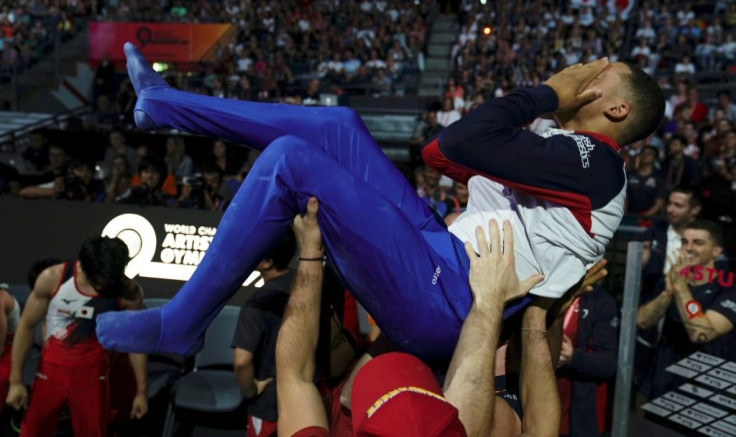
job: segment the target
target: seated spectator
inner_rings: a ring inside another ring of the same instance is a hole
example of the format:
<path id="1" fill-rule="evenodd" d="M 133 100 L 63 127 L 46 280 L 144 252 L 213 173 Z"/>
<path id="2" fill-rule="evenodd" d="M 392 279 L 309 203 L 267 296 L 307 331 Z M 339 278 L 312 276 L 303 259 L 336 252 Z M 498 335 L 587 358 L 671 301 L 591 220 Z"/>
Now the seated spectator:
<path id="1" fill-rule="evenodd" d="M 25 178 L 32 184 L 22 188 L 19 193 L 22 197 L 33 198 L 49 198 L 53 196 L 55 183 L 58 179 L 66 177 L 69 173 L 68 163 L 69 159 L 65 149 L 55 143 L 48 147 L 48 159 L 49 163 L 48 171 L 38 176 Z"/>
<path id="2" fill-rule="evenodd" d="M 49 161 L 49 148 L 45 141 L 45 138 L 38 132 L 33 132 L 28 135 L 28 147 L 21 153 L 24 160 L 24 164 L 20 170 L 27 174 L 38 174 L 48 171 Z"/>
<path id="3" fill-rule="evenodd" d="M 156 205 L 170 206 L 175 204 L 177 200 L 162 190 L 162 185 L 168 173 L 165 163 L 160 159 L 150 155 L 142 158 L 138 165 L 138 175 L 141 182 L 140 186 L 134 186 L 129 189 L 122 195 L 115 200 L 119 203 L 132 204 L 143 206 L 158 206 Z"/>
<path id="4" fill-rule="evenodd" d="M 100 95 L 97 99 L 96 106 L 88 123 L 90 128 L 105 131 L 111 131 L 119 122 L 119 115 L 117 112 L 115 107 L 111 104 L 110 99 L 107 95 Z"/>
<path id="5" fill-rule="evenodd" d="M 641 38 L 638 45 L 633 48 L 631 54 L 631 58 L 638 62 L 639 59 L 643 57 L 644 58 L 649 59 L 652 53 L 650 48 L 649 43 L 647 38 Z"/>
<path id="6" fill-rule="evenodd" d="M 368 88 L 373 82 L 372 75 L 368 69 L 365 65 L 358 66 L 357 72 L 347 81 L 351 87 L 353 94 L 365 94 L 364 88 Z"/>
<path id="7" fill-rule="evenodd" d="M 693 47 L 684 34 L 679 34 L 671 50 L 671 54 L 674 56 L 679 56 L 679 60 L 680 59 L 685 56 L 690 57 L 693 53 Z"/>
<path id="8" fill-rule="evenodd" d="M 449 213 L 445 217 L 445 225 L 450 226 L 459 215 L 463 213 L 466 209 L 469 197 L 469 192 L 467 186 L 458 182 L 454 182 L 453 187 L 453 195 L 452 200 L 454 205 Z"/>
<path id="9" fill-rule="evenodd" d="M 595 286 L 592 292 L 585 294 L 574 302 L 565 314 L 563 326 L 563 337 L 557 373 L 562 409 L 560 436 L 577 436 L 582 437 L 602 435 L 606 432 L 606 417 L 609 410 L 608 399 L 608 381 L 615 375 L 618 358 L 618 341 L 619 313 L 616 301 L 606 290 L 599 286 Z"/>
<path id="10" fill-rule="evenodd" d="M 449 98 L 453 98 L 454 107 L 460 111 L 465 108 L 465 92 L 462 86 L 456 83 L 455 79 L 449 78 L 446 85 L 444 94 L 442 99 Z"/>
<path id="11" fill-rule="evenodd" d="M 345 73 L 348 78 L 352 78 L 358 71 L 359 67 L 361 67 L 362 63 L 360 59 L 356 57 L 354 51 L 350 49 L 348 49 L 343 57 L 343 66 Z"/>
<path id="12" fill-rule="evenodd" d="M 704 157 L 703 162 L 703 175 L 705 179 L 717 176 L 728 180 L 732 169 L 736 164 L 736 131 L 732 130 L 728 130 L 719 136 L 718 141 L 718 150 Z"/>
<path id="13" fill-rule="evenodd" d="M 167 171 L 165 175 L 161 189 L 168 195 L 174 197 L 177 195 L 178 191 L 177 182 L 173 174 Z M 148 145 L 143 144 L 135 148 L 135 155 L 136 169 L 139 166 L 143 159 L 152 155 L 152 150 Z M 130 187 L 140 187 L 142 184 L 140 173 L 136 172 L 131 178 Z"/>
<path id="14" fill-rule="evenodd" d="M 732 303 L 736 300 L 736 288 L 733 284 L 733 277 L 727 278 L 728 272 L 716 264 L 716 259 L 722 252 L 722 229 L 712 222 L 702 220 L 692 222 L 684 229 L 682 241 L 682 251 L 673 258 L 673 267 L 655 289 L 655 298 L 640 307 L 637 316 L 637 326 L 646 329 L 656 325 L 664 316 L 664 324 L 661 337 L 657 345 L 656 356 L 648 378 L 643 381 L 642 392 L 650 399 L 658 397 L 670 390 L 677 388 L 684 382 L 683 378 L 665 370 L 669 366 L 695 352 L 699 351 L 719 357 L 729 357 L 729 344 L 734 343 L 732 330 L 736 321 L 736 309 Z M 692 302 L 698 303 L 694 311 Z"/>
<path id="15" fill-rule="evenodd" d="M 113 157 L 113 165 L 106 180 L 106 194 L 105 201 L 110 203 L 113 202 L 131 188 L 131 182 L 130 171 L 127 158 L 123 154 Z"/>
<path id="16" fill-rule="evenodd" d="M 370 51 L 370 56 L 368 61 L 364 65 L 371 71 L 375 72 L 386 67 L 386 65 L 384 61 L 378 58 L 378 51 L 374 49 Z"/>
<path id="17" fill-rule="evenodd" d="M 233 177 L 238 175 L 242 166 L 242 162 L 240 162 L 231 156 L 228 146 L 221 140 L 215 140 L 208 158 L 208 162 L 214 164 L 222 170 L 225 178 Z"/>
<path id="18" fill-rule="evenodd" d="M 690 117 L 692 122 L 696 124 L 696 125 L 702 123 L 705 119 L 708 113 L 708 108 L 704 103 L 700 101 L 697 87 L 693 85 L 689 85 L 687 89 L 687 98 L 686 102 L 692 107 L 692 112 Z"/>
<path id="19" fill-rule="evenodd" d="M 372 87 L 374 96 L 385 96 L 390 94 L 392 89 L 393 82 L 391 78 L 386 75 L 386 70 L 383 68 L 378 68 L 373 79 Z"/>
<path id="20" fill-rule="evenodd" d="M 658 162 L 657 158 L 658 154 L 657 149 L 651 146 L 644 146 L 639 155 L 638 166 L 627 174 L 627 212 L 635 214 L 644 217 L 651 217 L 661 213 L 665 204 L 665 199 L 667 192 L 667 186 L 659 173 L 657 168 Z"/>
<path id="21" fill-rule="evenodd" d="M 109 142 L 110 144 L 105 151 L 104 158 L 105 165 L 108 169 L 112 168 L 112 162 L 114 157 L 122 153 L 128 160 L 128 164 L 131 169 L 135 168 L 138 161 L 136 155 L 136 150 L 127 145 L 123 133 L 119 130 L 114 130 L 109 135 Z"/>
<path id="22" fill-rule="evenodd" d="M 446 127 L 453 123 L 461 118 L 460 113 L 455 109 L 454 104 L 454 98 L 444 98 L 442 102 L 442 106 L 441 110 L 437 112 L 437 118 L 438 122 L 441 126 Z"/>
<path id="23" fill-rule="evenodd" d="M 196 209 L 205 209 L 219 211 L 224 211 L 234 196 L 234 193 L 230 185 L 223 180 L 223 171 L 218 167 L 212 164 L 208 164 L 203 167 L 203 171 L 201 175 L 197 175 L 185 179 L 178 201 L 178 205 L 185 208 Z"/>
<path id="24" fill-rule="evenodd" d="M 734 37 L 733 33 L 727 33 L 724 41 L 717 49 L 718 54 L 724 66 L 728 66 L 733 65 L 733 63 L 736 59 L 736 41 Z"/>
<path id="25" fill-rule="evenodd" d="M 49 164 L 45 171 L 39 175 L 27 176 L 23 178 L 25 185 L 33 185 L 38 184 L 50 189 L 53 185 L 53 181 L 58 177 L 68 175 L 68 168 L 69 158 L 65 149 L 57 144 L 51 144 L 47 150 L 47 160 Z M 29 197 L 35 197 L 25 188 L 21 190 L 21 195 Z"/>
<path id="26" fill-rule="evenodd" d="M 731 130 L 722 135 L 720 150 L 706 157 L 703 188 L 708 194 L 704 202 L 704 215 L 720 224 L 724 230 L 724 248 L 729 255 L 736 250 L 736 232 L 733 225 L 736 220 L 736 132 Z"/>
<path id="27" fill-rule="evenodd" d="M 700 182 L 700 172 L 697 161 L 684 154 L 687 141 L 682 135 L 674 135 L 669 141 L 667 145 L 667 156 L 662 163 L 662 174 L 669 189 L 679 185 L 683 185 L 698 186 Z"/>
<path id="28" fill-rule="evenodd" d="M 654 40 L 656 33 L 653 27 L 650 19 L 646 19 L 640 27 L 636 30 L 635 34 L 635 38 L 645 38 L 649 40 Z"/>
<path id="29" fill-rule="evenodd" d="M 698 43 L 695 49 L 695 54 L 699 68 L 702 70 L 712 71 L 716 66 L 716 57 L 717 53 L 716 46 L 713 42 L 711 35 L 705 35 L 702 41 Z"/>
<path id="30" fill-rule="evenodd" d="M 417 190 L 420 197 L 424 200 L 436 211 L 439 216 L 443 218 L 449 214 L 454 206 L 454 199 L 449 195 L 444 187 L 440 185 L 441 174 L 428 166 L 424 166 L 423 175 L 424 184 Z"/>
<path id="31" fill-rule="evenodd" d="M 169 174 L 173 174 L 178 184 L 186 177 L 193 175 L 193 165 L 191 157 L 186 154 L 186 146 L 183 138 L 177 136 L 175 137 L 168 137 L 166 141 L 166 154 L 163 160 L 166 162 Z"/>
<path id="32" fill-rule="evenodd" d="M 55 180 L 53 190 L 53 198 L 58 199 L 100 202 L 104 200 L 105 192 L 104 182 L 93 178 L 94 174 L 92 166 L 88 161 L 80 159 L 73 159 L 69 166 L 70 174 L 64 178 L 60 177 Z"/>
<path id="33" fill-rule="evenodd" d="M 320 83 L 319 79 L 312 79 L 309 83 L 306 90 L 302 96 L 302 103 L 305 105 L 320 105 Z"/>
<path id="34" fill-rule="evenodd" d="M 736 103 L 733 103 L 731 99 L 731 95 L 730 91 L 726 90 L 721 90 L 716 94 L 717 100 L 717 104 L 710 109 L 709 116 L 710 120 L 716 120 L 715 111 L 719 109 L 723 110 L 725 118 L 732 123 L 736 118 Z"/>
<path id="35" fill-rule="evenodd" d="M 346 76 L 345 68 L 338 52 L 332 52 L 332 58 L 327 64 L 327 72 L 326 77 L 331 81 L 339 82 L 343 81 Z"/>
<path id="36" fill-rule="evenodd" d="M 679 62 L 675 65 L 674 72 L 677 74 L 685 74 L 692 75 L 696 73 L 695 65 L 690 62 L 690 56 L 682 56 Z"/>
<path id="37" fill-rule="evenodd" d="M 699 137 L 698 139 L 699 134 L 694 122 L 690 120 L 680 124 L 680 129 L 676 132 L 685 139 L 686 143 L 683 151 L 684 155 L 689 157 L 697 161 L 700 156 Z"/>
<path id="38" fill-rule="evenodd" d="M 429 139 L 433 137 L 443 129 L 443 126 L 438 123 L 436 111 L 431 110 L 426 112 L 422 118 L 418 121 L 413 135 L 410 141 L 410 162 L 414 168 L 415 167 L 423 162 L 420 154 L 421 152 L 421 148 Z"/>

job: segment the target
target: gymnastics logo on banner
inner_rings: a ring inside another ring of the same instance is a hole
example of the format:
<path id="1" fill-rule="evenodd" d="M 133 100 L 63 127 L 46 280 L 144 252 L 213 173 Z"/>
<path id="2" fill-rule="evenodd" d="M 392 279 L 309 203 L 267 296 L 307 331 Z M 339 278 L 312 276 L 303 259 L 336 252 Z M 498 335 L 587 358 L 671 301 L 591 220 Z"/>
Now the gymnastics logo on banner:
<path id="1" fill-rule="evenodd" d="M 166 62 L 195 63 L 212 60 L 218 47 L 226 46 L 235 36 L 235 27 L 230 23 L 207 24 L 143 23 L 145 22 L 127 23 L 103 22 L 92 22 L 89 27 L 90 57 L 91 62 L 100 62 L 106 55 L 111 62 L 125 61 L 123 46 L 125 42 L 132 42 L 137 45 L 144 56 L 153 61 Z"/>
<path id="2" fill-rule="evenodd" d="M 209 246 L 216 231 L 216 227 L 190 224 L 166 223 L 157 230 L 147 218 L 137 214 L 126 213 L 116 216 L 107 223 L 102 232 L 102 236 L 121 239 L 128 247 L 131 258 L 125 272 L 128 277 L 133 278 L 137 276 L 151 278 L 184 281 L 189 279 L 200 262 Z M 264 283 L 263 279 L 257 271 L 252 271 L 242 286 L 262 287 Z M 162 241 L 157 236 L 161 234 L 165 235 Z"/>

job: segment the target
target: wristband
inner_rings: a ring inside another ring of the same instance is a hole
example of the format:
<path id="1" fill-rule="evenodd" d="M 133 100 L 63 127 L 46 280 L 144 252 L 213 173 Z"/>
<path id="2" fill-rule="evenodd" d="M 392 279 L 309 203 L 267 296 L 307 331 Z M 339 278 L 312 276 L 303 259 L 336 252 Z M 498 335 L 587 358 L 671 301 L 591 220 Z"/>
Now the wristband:
<path id="1" fill-rule="evenodd" d="M 299 255 L 298 260 L 299 262 L 304 261 L 326 262 L 326 256 L 324 256 L 316 258 L 304 258 L 300 256 Z"/>

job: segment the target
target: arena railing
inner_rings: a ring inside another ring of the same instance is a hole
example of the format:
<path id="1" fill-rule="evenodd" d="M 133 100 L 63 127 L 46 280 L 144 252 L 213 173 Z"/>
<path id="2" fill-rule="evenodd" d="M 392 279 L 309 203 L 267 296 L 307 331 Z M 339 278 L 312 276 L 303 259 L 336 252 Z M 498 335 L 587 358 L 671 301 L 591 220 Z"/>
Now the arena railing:
<path id="1" fill-rule="evenodd" d="M 75 118 L 90 112 L 90 106 L 83 105 L 71 110 L 57 114 L 50 115 L 49 117 L 21 126 L 17 128 L 0 134 L 0 151 L 7 152 L 16 152 L 18 144 L 25 139 L 28 134 L 38 129 L 51 127 L 55 127 L 63 129 L 68 123 L 70 119 Z"/>

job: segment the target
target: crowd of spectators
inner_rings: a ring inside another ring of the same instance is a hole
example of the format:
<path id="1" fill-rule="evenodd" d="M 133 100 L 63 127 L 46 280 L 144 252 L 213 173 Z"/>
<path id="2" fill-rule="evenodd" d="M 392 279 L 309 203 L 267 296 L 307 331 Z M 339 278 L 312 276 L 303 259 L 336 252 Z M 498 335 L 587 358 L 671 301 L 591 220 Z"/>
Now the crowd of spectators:
<path id="1" fill-rule="evenodd" d="M 653 3 L 643 2 L 638 14 L 638 26 L 635 34 L 636 44 L 628 57 L 650 74 L 657 70 L 663 70 L 681 74 L 694 74 L 698 72 L 717 72 L 729 70 L 733 64 L 736 56 L 736 42 L 734 42 L 734 32 L 736 24 L 736 5 L 717 4 L 710 16 L 696 15 L 691 1 L 682 3 L 678 9 L 663 7 L 657 9 Z"/>
<path id="2" fill-rule="evenodd" d="M 15 66 L 26 67 L 31 65 L 52 51 L 56 40 L 64 42 L 71 38 L 80 28 L 79 20 L 83 17 L 88 17 L 92 12 L 90 8 L 92 2 L 86 0 L 64 1 L 39 0 L 30 2 L 20 1 L 3 2 L 0 11 L 0 67 L 10 67 Z"/>
<path id="3" fill-rule="evenodd" d="M 512 2 L 488 2 L 484 5 L 469 1 L 459 16 L 459 35 L 452 49 L 452 57 L 454 73 L 447 85 L 444 96 L 454 98 L 454 108 L 460 112 L 471 108 L 475 101 L 502 95 L 517 87 L 526 87 L 540 84 L 555 72 L 570 64 L 590 62 L 604 56 L 614 61 L 619 59 L 626 29 L 625 14 L 609 9 L 606 2 L 556 2 L 534 1 L 528 3 L 516 1 Z"/>
<path id="4" fill-rule="evenodd" d="M 115 21 L 143 21 L 189 23 L 233 23 L 237 31 L 235 41 L 218 51 L 215 62 L 204 65 L 193 75 L 177 75 L 178 71 L 170 70 L 169 77 L 181 77 L 180 86 L 190 91 L 221 97 L 265 101 L 285 100 L 293 103 L 320 104 L 320 93 L 343 95 L 383 95 L 415 91 L 423 61 L 429 17 L 425 2 L 389 1 L 334 2 L 325 0 L 291 0 L 277 3 L 239 2 L 210 2 L 176 1 L 163 5 L 152 2 L 141 2 L 134 7 L 128 1 L 121 1 L 116 8 L 106 9 L 106 18 Z"/>

